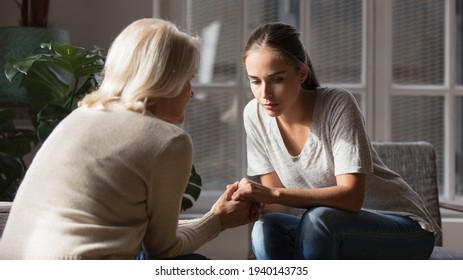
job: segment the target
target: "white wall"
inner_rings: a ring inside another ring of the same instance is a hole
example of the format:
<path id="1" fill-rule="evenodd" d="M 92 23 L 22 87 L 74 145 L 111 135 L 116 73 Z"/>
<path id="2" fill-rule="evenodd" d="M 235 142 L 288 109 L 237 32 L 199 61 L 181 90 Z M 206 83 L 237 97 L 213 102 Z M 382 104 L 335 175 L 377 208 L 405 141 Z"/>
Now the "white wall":
<path id="1" fill-rule="evenodd" d="M 442 222 L 443 238 L 443 247 L 456 249 L 463 250 L 463 218 L 443 218 Z"/>
<path id="2" fill-rule="evenodd" d="M 77 1 L 73 0 L 50 0 L 49 23 L 49 28 L 63 29 L 67 30 L 70 34 L 72 44 L 87 48 L 92 48 L 96 46 L 107 49 L 114 38 L 123 28 L 136 19 L 147 17 L 151 17 L 154 13 L 153 0 L 81 0 Z M 20 12 L 16 5 L 14 0 L 1 0 L 0 7 L 0 26 L 17 26 L 20 18 Z"/>

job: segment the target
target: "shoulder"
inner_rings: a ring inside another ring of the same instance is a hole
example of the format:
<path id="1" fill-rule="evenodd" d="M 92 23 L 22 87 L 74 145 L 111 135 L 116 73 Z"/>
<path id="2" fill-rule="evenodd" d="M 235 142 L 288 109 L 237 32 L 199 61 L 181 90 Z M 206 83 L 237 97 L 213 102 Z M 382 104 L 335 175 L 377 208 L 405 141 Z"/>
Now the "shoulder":
<path id="1" fill-rule="evenodd" d="M 92 126 L 100 128 L 94 134 L 115 137 L 117 134 L 118 141 L 122 143 L 141 146 L 145 146 L 146 148 L 161 147 L 171 142 L 180 143 L 190 146 L 191 140 L 189 134 L 185 132 L 182 128 L 167 122 L 149 114 L 143 114 L 136 112 L 127 110 L 103 111 L 93 109 L 81 108 L 79 112 L 75 112 L 80 115 L 80 121 L 86 123 L 86 127 Z"/>
<path id="2" fill-rule="evenodd" d="M 180 137 L 189 138 L 189 136 L 182 128 L 178 126 L 165 121 L 149 113 L 143 114 L 131 111 L 125 110 L 119 118 L 128 120 L 124 123 L 131 127 L 128 128 L 144 134 L 148 134 L 153 137 L 159 137 L 173 138 Z"/>
<path id="3" fill-rule="evenodd" d="M 321 107 L 323 109 L 330 109 L 328 110 L 322 110 L 326 112 L 332 110 L 336 111 L 351 110 L 360 110 L 357 101 L 355 97 L 352 93 L 345 89 L 341 88 L 317 88 L 317 99 L 318 107 Z"/>
<path id="4" fill-rule="evenodd" d="M 355 102 L 356 104 L 356 100 L 353 94 L 349 91 L 343 88 L 333 88 L 325 87 L 323 88 L 317 88 L 317 92 L 320 99 L 325 101 L 334 102 Z"/>

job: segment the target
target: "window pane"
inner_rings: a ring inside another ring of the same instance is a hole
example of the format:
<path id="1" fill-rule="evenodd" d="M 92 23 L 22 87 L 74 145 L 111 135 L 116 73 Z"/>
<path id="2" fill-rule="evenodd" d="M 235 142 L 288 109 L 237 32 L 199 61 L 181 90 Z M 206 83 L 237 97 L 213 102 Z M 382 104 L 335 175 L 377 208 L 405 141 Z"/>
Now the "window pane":
<path id="1" fill-rule="evenodd" d="M 188 29 L 198 34 L 202 40 L 202 51 L 201 64 L 196 77 L 196 82 L 203 83 L 236 83 L 237 79 L 237 69 L 241 64 L 239 57 L 241 45 L 239 36 L 240 32 L 239 27 L 239 6 L 234 1 L 220 0 L 188 0 Z"/>
<path id="2" fill-rule="evenodd" d="M 463 195 L 463 124 L 463 97 L 461 96 L 456 98 L 456 117 L 457 115 L 456 123 L 458 124 L 456 128 L 456 186 L 456 194 Z"/>
<path id="3" fill-rule="evenodd" d="M 444 97 L 440 96 L 392 96 L 392 141 L 426 141 L 431 143 L 436 150 L 438 174 L 439 191 L 442 192 L 443 182 L 444 158 Z"/>
<path id="4" fill-rule="evenodd" d="M 239 162 L 237 152 L 239 141 L 237 111 L 237 95 L 231 92 L 224 93 L 210 92 L 195 92 L 194 96 L 187 107 L 186 118 L 184 125 L 185 130 L 191 135 L 194 146 L 194 158 L 193 163 L 203 182 L 203 190 L 223 190 L 226 185 L 235 181 L 238 177 L 237 173 L 239 169 L 237 163 Z"/>
<path id="5" fill-rule="evenodd" d="M 362 80 L 362 6 L 363 1 L 359 0 L 349 1 L 325 0 L 316 0 L 310 2 L 310 40 L 308 48 L 308 52 L 314 65 L 315 71 L 321 83 L 342 83 L 359 84 Z"/>
<path id="6" fill-rule="evenodd" d="M 419 84 L 417 85 L 432 84 L 444 84 L 445 64 L 444 54 L 445 48 L 445 1 L 437 0 L 410 0 L 408 1 L 394 1 L 393 8 L 392 69 L 393 82 L 397 84 Z"/>
<path id="7" fill-rule="evenodd" d="M 264 23 L 273 22 L 282 22 L 293 26 L 298 29 L 299 27 L 299 0 L 247 0 L 246 3 L 246 7 L 249 15 L 248 22 L 248 37 L 252 31 Z"/>

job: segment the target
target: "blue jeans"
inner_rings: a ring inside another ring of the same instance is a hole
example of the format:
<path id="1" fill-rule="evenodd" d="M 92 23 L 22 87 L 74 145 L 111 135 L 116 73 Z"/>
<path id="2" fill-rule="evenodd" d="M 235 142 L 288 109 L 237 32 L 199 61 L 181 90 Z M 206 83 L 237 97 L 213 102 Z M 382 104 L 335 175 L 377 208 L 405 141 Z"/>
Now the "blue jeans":
<path id="1" fill-rule="evenodd" d="M 386 259 L 428 259 L 433 251 L 434 243 L 434 234 L 422 229 L 418 223 L 407 217 L 395 215 L 388 215 L 362 211 L 355 213 L 327 207 L 316 207 L 306 211 L 301 217 L 280 213 L 272 213 L 263 215 L 254 225 L 251 238 L 253 251 L 257 259 Z"/>
<path id="2" fill-rule="evenodd" d="M 209 259 L 202 255 L 195 253 L 193 253 L 188 255 L 176 257 L 171 259 L 166 259 L 169 260 L 209 260 Z M 141 249 L 140 252 L 136 258 L 136 260 L 147 260 L 146 254 L 145 253 L 143 249 Z"/>

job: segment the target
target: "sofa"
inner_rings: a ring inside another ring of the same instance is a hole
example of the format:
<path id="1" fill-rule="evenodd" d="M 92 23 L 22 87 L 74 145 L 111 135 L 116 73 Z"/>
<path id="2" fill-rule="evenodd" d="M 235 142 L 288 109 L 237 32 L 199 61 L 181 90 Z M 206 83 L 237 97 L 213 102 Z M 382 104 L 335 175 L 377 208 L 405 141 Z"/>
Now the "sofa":
<path id="1" fill-rule="evenodd" d="M 416 142 L 373 142 L 372 144 L 377 153 L 384 163 L 391 169 L 401 175 L 406 182 L 419 194 L 431 214 L 441 227 L 442 224 L 440 208 L 444 208 L 463 213 L 463 206 L 454 205 L 447 203 L 439 203 L 437 176 L 436 155 L 433 147 L 430 143 L 422 141 Z M 446 248 L 442 247 L 443 243 L 442 237 L 435 240 L 435 247 L 430 259 L 435 260 L 463 260 L 463 251 Z M 306 210 L 300 209 L 291 209 L 291 213 L 295 215 L 300 215 Z M 248 250 L 248 258 L 253 259 L 255 258 L 250 247 Z M 248 230 L 252 231 L 252 224 Z"/>
<path id="2" fill-rule="evenodd" d="M 392 170 L 400 174 L 403 178 L 421 197 L 431 214 L 441 227 L 442 225 L 441 213 L 440 209 L 443 208 L 463 213 L 463 207 L 446 203 L 439 202 L 437 176 L 436 155 L 433 146 L 427 142 L 373 142 L 373 146 L 381 159 Z M 463 251 L 446 248 L 442 247 L 443 243 L 442 237 L 435 240 L 435 247 L 430 259 L 463 259 Z"/>
<path id="3" fill-rule="evenodd" d="M 421 197 L 436 221 L 441 225 L 441 214 L 440 209 L 444 208 L 463 213 L 463 207 L 439 202 L 437 179 L 436 157 L 434 149 L 432 145 L 426 142 L 392 142 L 386 143 L 374 142 L 373 145 L 379 156 L 388 167 L 400 174 Z M 446 248 L 442 248 L 442 239 L 440 238 L 435 240 L 435 247 L 430 259 L 463 259 L 463 251 Z M 8 202 L 0 202 L 0 239 L 12 204 Z M 249 259 L 253 258 L 252 252 L 249 248 Z"/>

